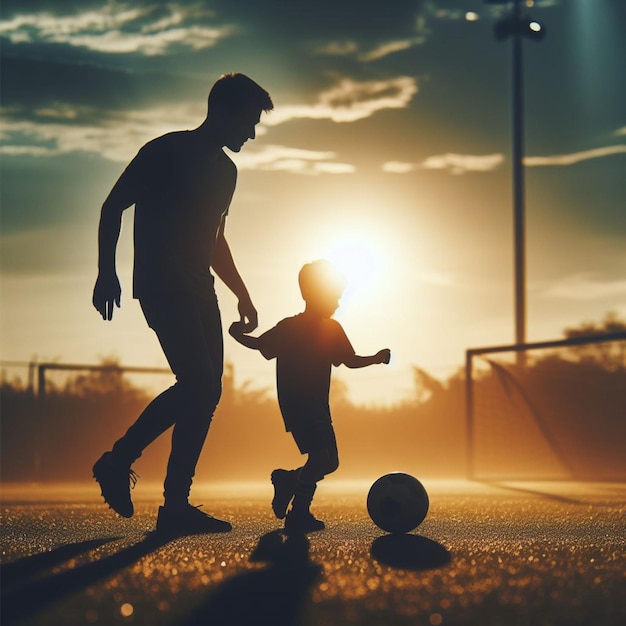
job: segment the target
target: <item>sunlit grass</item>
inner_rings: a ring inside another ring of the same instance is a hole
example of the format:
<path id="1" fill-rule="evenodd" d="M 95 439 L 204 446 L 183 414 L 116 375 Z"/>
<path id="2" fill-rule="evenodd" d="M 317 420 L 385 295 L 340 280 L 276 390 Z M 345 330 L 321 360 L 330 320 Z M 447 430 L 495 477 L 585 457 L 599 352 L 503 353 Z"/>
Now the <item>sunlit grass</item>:
<path id="1" fill-rule="evenodd" d="M 581 498 L 586 496 L 601 497 L 626 497 L 626 483 L 577 482 L 573 481 L 509 482 L 488 483 L 458 479 L 431 479 L 421 480 L 432 498 L 456 496 L 504 496 L 508 498 L 523 497 L 534 494 L 538 497 L 555 495 Z M 63 482 L 41 483 L 30 482 L 18 483 L 0 483 L 0 502 L 4 504 L 52 502 L 57 503 L 95 503 L 102 502 L 98 486 L 94 483 L 86 482 L 75 483 Z M 217 482 L 201 481 L 194 483 L 191 494 L 191 502 L 198 503 L 215 499 L 229 499 L 251 501 L 272 501 L 272 484 L 268 481 L 221 481 Z M 337 498 L 346 498 L 364 499 L 373 481 L 368 479 L 334 480 L 330 478 L 320 483 L 316 499 Z M 135 502 L 160 502 L 162 498 L 162 484 L 155 481 L 140 481 L 131 496 Z"/>

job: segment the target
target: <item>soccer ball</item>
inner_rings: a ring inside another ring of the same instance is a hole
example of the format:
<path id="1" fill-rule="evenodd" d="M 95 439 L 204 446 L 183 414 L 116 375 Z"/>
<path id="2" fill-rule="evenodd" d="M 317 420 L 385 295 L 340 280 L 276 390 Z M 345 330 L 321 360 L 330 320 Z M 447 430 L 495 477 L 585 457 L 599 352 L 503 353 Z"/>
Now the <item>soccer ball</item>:
<path id="1" fill-rule="evenodd" d="M 394 534 L 406 533 L 416 528 L 426 517 L 429 506 L 429 500 L 427 492 L 419 480 L 408 474 L 401 472 L 393 472 L 380 477 L 372 484 L 367 497 L 367 510 L 373 522 L 381 529 Z"/>

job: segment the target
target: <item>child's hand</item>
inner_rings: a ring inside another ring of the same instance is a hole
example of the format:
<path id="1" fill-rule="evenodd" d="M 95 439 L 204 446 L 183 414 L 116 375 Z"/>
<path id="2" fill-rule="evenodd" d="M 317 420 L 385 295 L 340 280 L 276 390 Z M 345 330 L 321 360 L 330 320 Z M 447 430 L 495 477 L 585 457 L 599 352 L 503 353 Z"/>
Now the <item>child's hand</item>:
<path id="1" fill-rule="evenodd" d="M 245 323 L 242 319 L 237 321 L 233 322 L 229 328 L 229 334 L 234 337 L 242 337 L 245 333 Z"/>
<path id="2" fill-rule="evenodd" d="M 389 364 L 391 355 L 391 353 L 389 349 L 383 349 L 378 352 L 376 356 L 379 360 L 377 361 L 380 363 Z"/>

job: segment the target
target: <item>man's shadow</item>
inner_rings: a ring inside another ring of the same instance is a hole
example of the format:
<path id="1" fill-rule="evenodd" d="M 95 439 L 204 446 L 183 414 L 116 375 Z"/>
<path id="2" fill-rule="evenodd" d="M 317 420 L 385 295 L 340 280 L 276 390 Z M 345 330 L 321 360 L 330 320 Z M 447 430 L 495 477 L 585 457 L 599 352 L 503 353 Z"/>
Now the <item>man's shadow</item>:
<path id="1" fill-rule="evenodd" d="M 0 573 L 2 584 L 0 622 L 9 625 L 49 606 L 72 594 L 116 573 L 166 544 L 171 539 L 150 532 L 142 541 L 120 550 L 114 554 L 56 574 L 50 574 L 50 570 L 82 554 L 119 539 L 118 537 L 95 539 L 61 546 L 51 551 L 30 556 L 1 566 Z"/>
<path id="2" fill-rule="evenodd" d="M 309 541 L 305 535 L 284 535 L 282 530 L 275 530 L 262 536 L 250 557 L 249 561 L 267 563 L 267 567 L 242 573 L 227 580 L 211 591 L 206 602 L 179 623 L 183 626 L 196 626 L 200 624 L 218 624 L 222 626 L 248 626 L 252 624 L 278 626 L 295 626 L 300 623 L 301 612 L 312 587 L 322 574 L 322 566 L 311 561 L 309 557 Z"/>
<path id="3" fill-rule="evenodd" d="M 451 559 L 451 553 L 443 546 L 437 542 L 424 536 L 412 534 L 391 534 L 378 537 L 372 543 L 370 551 L 372 557 L 380 563 L 399 569 L 404 569 L 418 571 L 434 569 L 447 565 Z"/>

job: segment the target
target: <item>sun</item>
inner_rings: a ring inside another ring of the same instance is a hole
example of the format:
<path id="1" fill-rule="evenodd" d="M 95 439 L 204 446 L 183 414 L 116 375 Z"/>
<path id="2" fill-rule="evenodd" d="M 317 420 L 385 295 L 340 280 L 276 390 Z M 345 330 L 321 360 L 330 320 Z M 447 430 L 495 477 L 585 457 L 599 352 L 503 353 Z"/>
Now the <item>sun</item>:
<path id="1" fill-rule="evenodd" d="M 381 253 L 373 242 L 362 236 L 355 236 L 343 235 L 328 243 L 322 256 L 332 262 L 346 278 L 347 284 L 343 299 L 349 299 L 355 295 L 368 291 L 374 286 L 382 270 Z"/>

